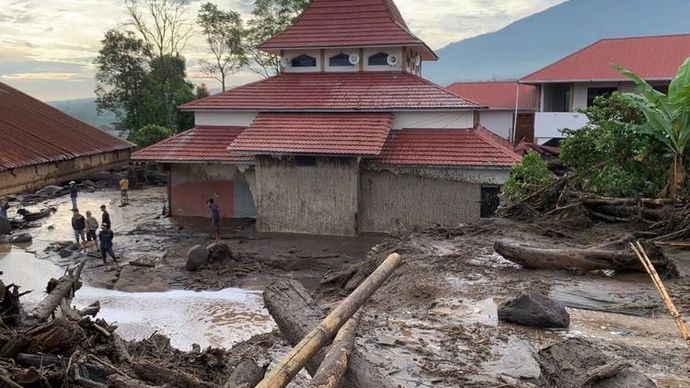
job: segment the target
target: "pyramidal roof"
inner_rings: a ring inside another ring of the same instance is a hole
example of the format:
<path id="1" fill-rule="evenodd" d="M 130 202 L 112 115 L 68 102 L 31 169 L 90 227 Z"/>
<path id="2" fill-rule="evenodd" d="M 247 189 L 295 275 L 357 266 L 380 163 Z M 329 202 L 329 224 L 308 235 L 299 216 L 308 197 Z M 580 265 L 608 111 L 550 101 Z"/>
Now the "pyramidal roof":
<path id="1" fill-rule="evenodd" d="M 263 50 L 278 55 L 282 49 L 292 49 L 358 47 L 406 46 L 418 47 L 422 58 L 426 60 L 437 60 L 436 55 L 423 41 L 415 36 L 408 28 L 400 12 L 392 0 L 312 0 L 308 6 L 294 24 L 282 32 L 262 43 L 259 47 Z"/>

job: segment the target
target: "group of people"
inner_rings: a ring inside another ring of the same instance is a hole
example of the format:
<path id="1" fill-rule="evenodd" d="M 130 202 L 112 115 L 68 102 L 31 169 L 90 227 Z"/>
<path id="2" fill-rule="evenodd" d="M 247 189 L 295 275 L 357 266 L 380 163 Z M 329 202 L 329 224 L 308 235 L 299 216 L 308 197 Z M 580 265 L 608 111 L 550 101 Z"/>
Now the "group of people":
<path id="1" fill-rule="evenodd" d="M 117 259 L 113 251 L 113 243 L 114 234 L 111 228 L 111 221 L 106 205 L 101 205 L 100 208 L 102 213 L 99 232 L 99 222 L 93 215 L 91 211 L 86 210 L 85 216 L 81 214 L 77 206 L 77 191 L 74 182 L 70 182 L 70 196 L 73 208 L 72 209 L 73 214 L 71 222 L 75 237 L 76 243 L 80 245 L 85 243 L 93 241 L 99 251 L 104 264 L 106 264 L 107 255 L 110 255 L 114 262 L 117 263 Z"/>

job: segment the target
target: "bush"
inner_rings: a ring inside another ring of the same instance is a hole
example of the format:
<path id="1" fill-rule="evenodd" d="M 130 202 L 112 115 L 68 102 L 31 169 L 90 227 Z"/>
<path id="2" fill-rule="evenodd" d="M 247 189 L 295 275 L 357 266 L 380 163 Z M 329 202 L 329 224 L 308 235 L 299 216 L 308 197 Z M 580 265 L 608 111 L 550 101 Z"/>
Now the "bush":
<path id="1" fill-rule="evenodd" d="M 575 130 L 567 129 L 562 131 L 565 138 L 561 143 L 561 161 L 571 172 L 573 182 L 581 190 L 607 196 L 621 197 L 640 196 L 654 196 L 664 186 L 665 176 L 662 159 L 665 153 L 648 138 L 635 130 L 635 126 L 644 122 L 644 115 L 619 93 L 614 93 L 609 97 L 598 97 L 593 105 L 582 111 L 588 116 L 589 124 L 583 128 Z"/>
<path id="2" fill-rule="evenodd" d="M 503 193 L 503 197 L 512 202 L 517 202 L 521 200 L 531 193 L 545 187 L 552 182 L 552 176 L 545 162 L 537 152 L 529 151 L 523 158 L 522 163 L 512 167 L 510 176 L 504 187 Z"/>
<path id="3" fill-rule="evenodd" d="M 128 140 L 134 142 L 138 147 L 143 148 L 172 136 L 174 132 L 172 129 L 157 125 L 151 124 L 135 130 L 130 133 Z"/>

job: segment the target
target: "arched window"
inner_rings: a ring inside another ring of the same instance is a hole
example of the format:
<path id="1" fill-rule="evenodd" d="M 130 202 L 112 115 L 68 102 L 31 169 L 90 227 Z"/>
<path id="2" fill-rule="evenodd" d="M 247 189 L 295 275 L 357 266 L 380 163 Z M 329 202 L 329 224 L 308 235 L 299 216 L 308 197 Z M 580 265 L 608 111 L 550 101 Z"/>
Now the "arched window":
<path id="1" fill-rule="evenodd" d="M 329 66 L 333 67 L 340 66 L 348 66 L 350 67 L 355 66 L 350 62 L 349 57 L 349 55 L 342 53 L 339 54 L 334 56 L 330 58 L 329 59 Z"/>
<path id="2" fill-rule="evenodd" d="M 387 66 L 388 64 L 387 60 L 389 55 L 390 54 L 388 54 L 384 52 L 379 52 L 379 53 L 372 55 L 368 57 L 368 65 L 371 66 Z"/>
<path id="3" fill-rule="evenodd" d="M 302 54 L 292 59 L 291 64 L 292 67 L 315 67 L 316 65 L 316 60 L 315 58 L 305 54 Z"/>

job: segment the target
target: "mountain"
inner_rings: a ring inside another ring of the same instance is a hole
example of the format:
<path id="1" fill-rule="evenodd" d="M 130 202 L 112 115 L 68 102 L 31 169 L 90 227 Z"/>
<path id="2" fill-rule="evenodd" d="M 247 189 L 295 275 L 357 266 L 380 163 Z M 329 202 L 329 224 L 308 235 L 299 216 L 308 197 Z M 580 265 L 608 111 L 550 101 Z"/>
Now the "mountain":
<path id="1" fill-rule="evenodd" d="M 498 31 L 481 35 L 450 44 L 437 51 L 440 61 L 425 63 L 423 69 L 424 76 L 441 85 L 447 85 L 455 81 L 516 79 L 528 74 L 554 61 L 602 38 L 632 36 L 690 33 L 690 0 L 571 0 L 515 22 Z"/>
<path id="2" fill-rule="evenodd" d="M 47 102 L 48 104 L 69 115 L 95 126 L 112 132 L 114 128 L 114 125 L 118 120 L 114 113 L 108 111 L 98 114 L 95 98 L 86 98 L 82 99 L 63 100 Z"/>

